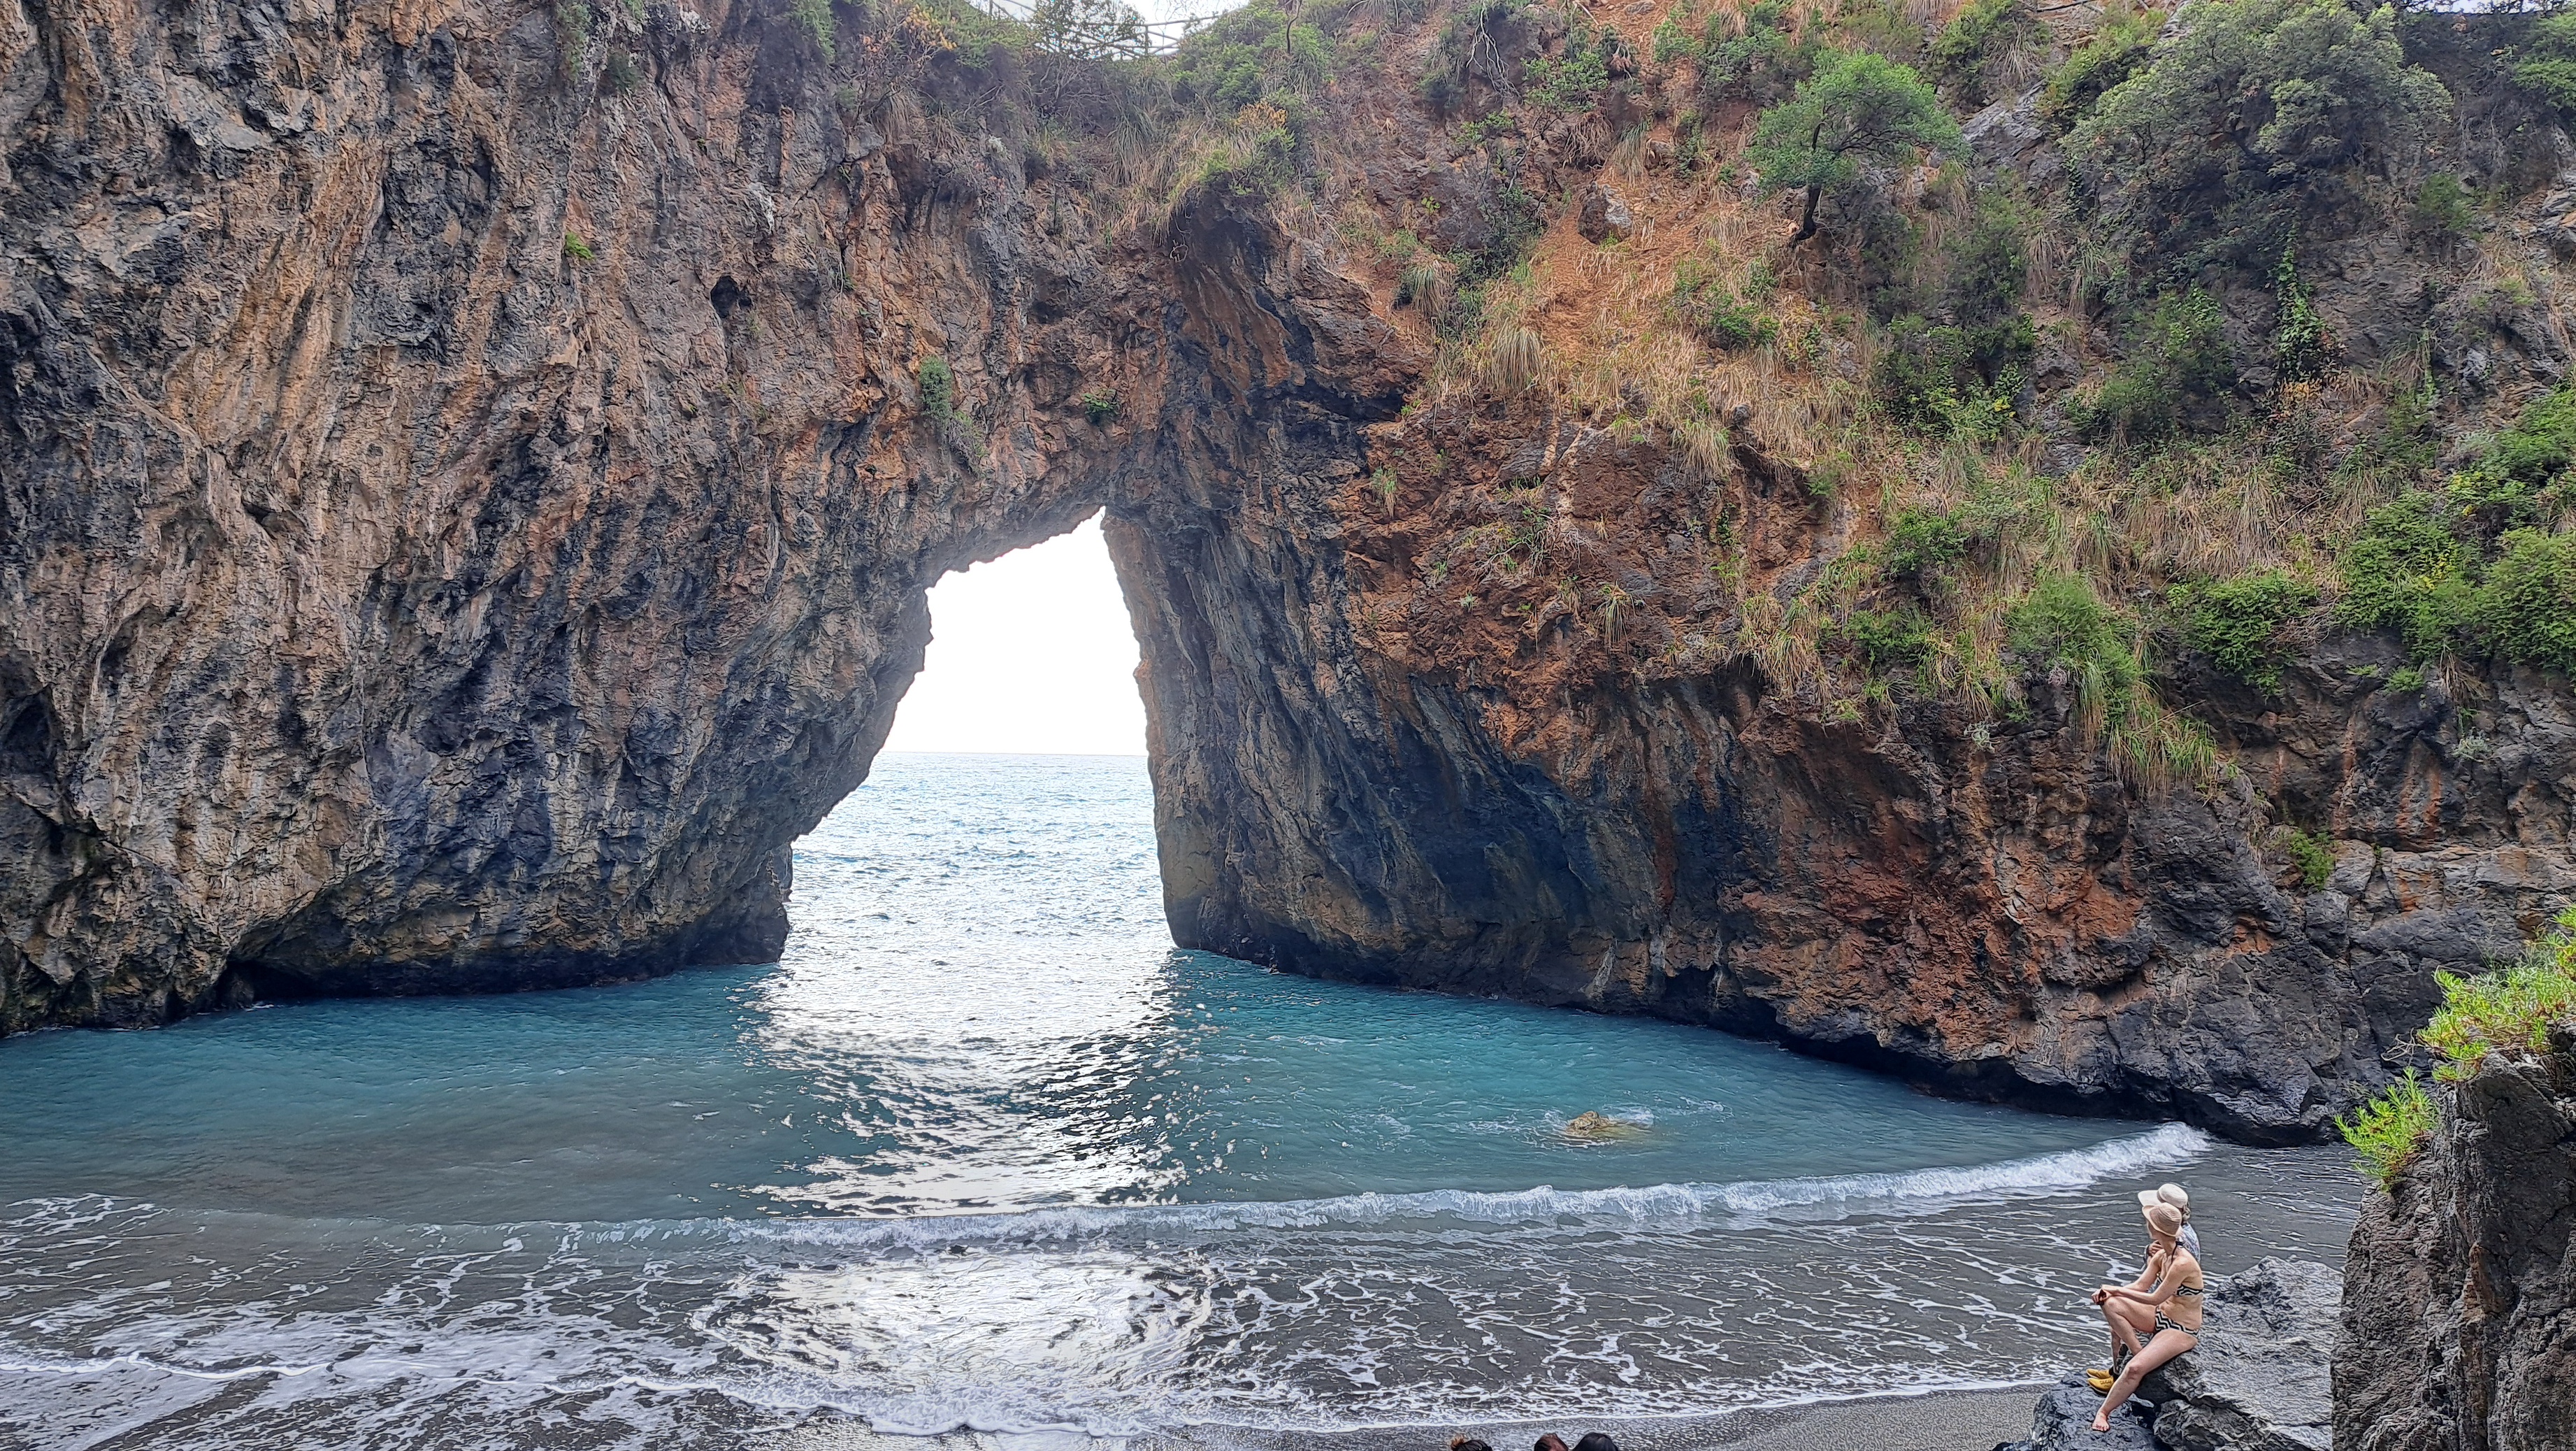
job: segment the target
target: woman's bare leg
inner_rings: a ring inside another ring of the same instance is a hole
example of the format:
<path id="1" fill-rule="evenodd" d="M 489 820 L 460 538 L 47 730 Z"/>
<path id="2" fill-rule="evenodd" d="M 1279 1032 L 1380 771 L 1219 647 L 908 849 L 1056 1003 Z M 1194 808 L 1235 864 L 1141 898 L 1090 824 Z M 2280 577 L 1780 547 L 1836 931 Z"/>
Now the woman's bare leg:
<path id="1" fill-rule="evenodd" d="M 2110 1330 L 2112 1358 L 2116 1361 L 2124 1351 L 2132 1356 L 2138 1353 L 2153 1325 L 2153 1312 L 2122 1301 L 2105 1301 L 2100 1307 Z"/>
<path id="2" fill-rule="evenodd" d="M 2095 1432 L 2107 1432 L 2109 1415 L 2134 1393 L 2145 1375 L 2190 1349 L 2196 1344 L 2197 1337 L 2187 1332 L 2166 1329 L 2157 1332 L 2129 1361 L 2115 1381 L 2093 1423 Z"/>

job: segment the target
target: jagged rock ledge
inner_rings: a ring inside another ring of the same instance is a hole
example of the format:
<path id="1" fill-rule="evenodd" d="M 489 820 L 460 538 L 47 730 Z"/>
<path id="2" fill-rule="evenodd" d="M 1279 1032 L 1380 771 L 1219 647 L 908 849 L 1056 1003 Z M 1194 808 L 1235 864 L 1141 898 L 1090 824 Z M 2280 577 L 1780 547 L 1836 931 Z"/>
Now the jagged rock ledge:
<path id="1" fill-rule="evenodd" d="M 2386 1191 L 2369 1197 L 2350 1242 L 2333 1382 L 2335 1443 L 2345 1451 L 2568 1451 L 2576 1446 L 2576 1023 L 2552 1026 L 2546 1051 L 2515 1062 L 2503 1055 L 2466 1081 L 2437 1087 L 2438 1126 Z"/>
<path id="2" fill-rule="evenodd" d="M 2330 1369 L 2342 1290 L 2336 1272 L 2321 1264 L 2270 1258 L 2213 1286 L 2206 1309 L 2205 1332 L 2193 1351 L 2148 1375 L 2138 1394 L 2114 1416 L 2111 1433 L 2097 1436 L 2090 1426 L 2103 1398 L 2073 1372 L 2044 1394 L 2035 1410 L 2032 1438 L 1997 1451 L 2332 1451 Z"/>

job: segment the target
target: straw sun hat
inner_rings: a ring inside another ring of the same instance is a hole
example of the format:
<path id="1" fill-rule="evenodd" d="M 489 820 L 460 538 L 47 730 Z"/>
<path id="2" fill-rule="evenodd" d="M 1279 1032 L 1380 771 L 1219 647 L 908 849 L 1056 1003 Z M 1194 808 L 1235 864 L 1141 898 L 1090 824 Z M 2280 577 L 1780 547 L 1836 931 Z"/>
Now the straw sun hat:
<path id="1" fill-rule="evenodd" d="M 2143 1209 L 2162 1204 L 2174 1210 L 2182 1222 L 2188 1222 L 2190 1218 L 2189 1198 L 2185 1190 L 2177 1184 L 2167 1183 L 2156 1189 L 2139 1191 L 2137 1198 Z"/>

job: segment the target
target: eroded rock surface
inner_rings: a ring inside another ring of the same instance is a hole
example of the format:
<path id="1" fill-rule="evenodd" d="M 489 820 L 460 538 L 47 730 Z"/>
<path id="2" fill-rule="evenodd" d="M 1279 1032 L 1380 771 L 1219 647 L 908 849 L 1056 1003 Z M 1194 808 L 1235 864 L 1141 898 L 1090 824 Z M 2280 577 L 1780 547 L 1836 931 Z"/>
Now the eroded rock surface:
<path id="1" fill-rule="evenodd" d="M 2203 1334 L 2191 1351 L 2146 1376 L 2136 1395 L 2115 1413 L 2110 1434 L 2095 1434 L 2090 1425 L 2104 1397 L 2073 1372 L 2043 1394 L 2035 1409 L 2033 1439 L 1997 1451 L 2082 1451 L 2106 1445 L 2170 1451 L 2331 1451 L 2329 1368 L 2337 1329 L 2341 1284 L 2334 1270 L 2318 1263 L 2270 1258 L 2210 1286 Z"/>
<path id="2" fill-rule="evenodd" d="M 140 1023 L 261 994 L 540 987 L 778 954 L 789 843 L 861 779 L 927 641 L 923 588 L 948 569 L 1060 531 L 1139 480 L 1193 468 L 1230 480 L 1255 463 L 1203 454 L 1261 437 L 1268 394 L 1292 387 L 1365 416 L 1406 352 L 1361 303 L 1261 271 L 1270 238 L 1185 211 L 1183 238 L 1115 244 L 1072 182 L 922 109 L 936 77 L 841 96 L 778 18 L 731 7 L 598 12 L 649 79 L 626 94 L 584 79 L 546 9 L 425 3 L 274 11 L 224 3 L 179 13 L 52 5 L 0 40 L 11 144 L 0 202 L 0 473 L 8 494 L 0 551 L 0 1027 Z M 1185 323 L 1165 331 L 1178 271 L 1211 272 Z M 938 405 L 917 381 L 934 358 L 953 378 Z M 1199 362 L 1174 394 L 1163 369 L 1175 347 Z"/>
<path id="3" fill-rule="evenodd" d="M 2478 1451 L 2563 1451 L 2576 1446 L 2576 1024 L 2552 1028 L 2548 1052 L 2520 1061 L 2498 1061 L 2465 1082 L 2435 1093 L 2441 1116 L 2431 1137 L 2386 1193 L 2370 1196 L 2351 1240 L 2333 1379 L 2334 1443 L 2345 1451 L 2412 1451 L 2423 1446 Z"/>
<path id="4" fill-rule="evenodd" d="M 2333 1269 L 2313 1262 L 2267 1259 L 2212 1286 L 2205 1309 L 2205 1333 L 2192 1351 L 2146 1377 L 2141 1393 L 2156 1403 L 2155 1440 L 2172 1451 L 2329 1451 L 2332 1445 L 2330 1371 L 2342 1291 L 2341 1279 Z"/>

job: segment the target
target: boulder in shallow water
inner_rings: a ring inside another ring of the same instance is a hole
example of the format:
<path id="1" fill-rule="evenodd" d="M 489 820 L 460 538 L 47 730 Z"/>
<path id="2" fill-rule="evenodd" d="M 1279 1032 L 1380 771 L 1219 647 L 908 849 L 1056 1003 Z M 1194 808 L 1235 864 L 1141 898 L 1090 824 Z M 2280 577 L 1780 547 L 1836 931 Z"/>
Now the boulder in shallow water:
<path id="1" fill-rule="evenodd" d="M 2134 1397 L 2112 1415 L 2109 1433 L 2096 1434 L 2090 1424 L 2101 1404 L 2102 1396 L 2091 1389 L 2079 1372 L 2069 1372 L 2043 1395 L 2034 1411 L 2031 1439 L 1997 1446 L 1996 1451 L 2158 1451 L 2151 1427 L 2151 1408 Z"/>
<path id="2" fill-rule="evenodd" d="M 2170 1451 L 2327 1451 L 2332 1445 L 2330 1363 L 2341 1303 L 2342 1281 L 2337 1271 L 2313 1262 L 2267 1259 L 2213 1286 L 2206 1305 L 2205 1333 L 2194 1350 L 2148 1376 L 2142 1390 L 2160 1406 L 2153 1423 L 2156 1442 Z"/>

